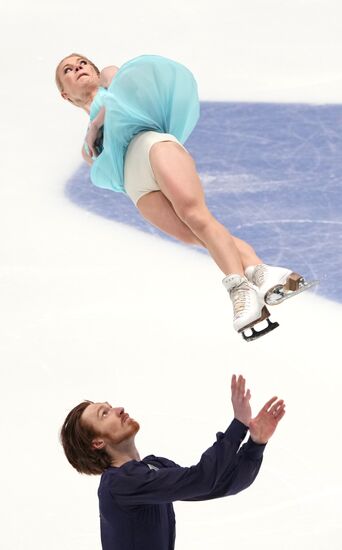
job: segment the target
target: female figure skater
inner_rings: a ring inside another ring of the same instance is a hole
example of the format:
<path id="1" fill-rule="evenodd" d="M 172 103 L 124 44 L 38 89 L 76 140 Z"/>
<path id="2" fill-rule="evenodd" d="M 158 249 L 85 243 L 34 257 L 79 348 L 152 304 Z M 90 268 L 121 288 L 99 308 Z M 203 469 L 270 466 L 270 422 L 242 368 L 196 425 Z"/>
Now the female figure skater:
<path id="1" fill-rule="evenodd" d="M 232 326 L 248 340 L 254 339 L 274 329 L 278 324 L 269 322 L 269 312 L 265 304 L 278 303 L 287 297 L 305 289 L 308 285 L 302 277 L 285 268 L 273 267 L 264 264 L 249 244 L 230 234 L 228 230 L 217 221 L 207 208 L 201 184 L 193 159 L 182 144 L 188 138 L 199 117 L 199 103 L 196 83 L 190 71 L 180 64 L 159 56 L 144 55 L 125 63 L 120 69 L 113 65 L 100 71 L 87 57 L 74 53 L 62 59 L 56 70 L 56 82 L 62 97 L 90 115 L 90 122 L 82 152 L 83 157 L 91 166 L 91 179 L 96 186 L 123 192 L 129 196 L 145 219 L 166 233 L 184 242 L 205 247 L 225 276 L 222 282 L 232 300 L 234 316 Z M 251 327 L 266 319 L 268 325 L 265 329 L 256 331 Z"/>

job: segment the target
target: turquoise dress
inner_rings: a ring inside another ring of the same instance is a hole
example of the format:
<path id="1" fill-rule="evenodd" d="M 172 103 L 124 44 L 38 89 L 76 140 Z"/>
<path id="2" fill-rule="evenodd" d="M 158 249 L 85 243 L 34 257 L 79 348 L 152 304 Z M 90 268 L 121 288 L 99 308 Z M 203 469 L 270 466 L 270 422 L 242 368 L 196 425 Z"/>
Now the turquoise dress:
<path id="1" fill-rule="evenodd" d="M 199 103 L 196 83 L 191 72 L 181 64 L 160 56 L 143 55 L 124 64 L 115 75 L 108 89 L 100 88 L 92 103 L 90 111 L 90 120 L 94 119 L 102 106 L 106 107 L 103 132 L 103 140 L 99 147 L 100 154 L 96 157 L 91 168 L 91 177 L 92 183 L 99 187 L 121 192 L 125 192 L 124 185 L 124 159 L 129 144 L 133 137 L 140 132 L 153 130 L 158 132 L 173 134 L 182 144 L 186 141 L 199 119 Z"/>

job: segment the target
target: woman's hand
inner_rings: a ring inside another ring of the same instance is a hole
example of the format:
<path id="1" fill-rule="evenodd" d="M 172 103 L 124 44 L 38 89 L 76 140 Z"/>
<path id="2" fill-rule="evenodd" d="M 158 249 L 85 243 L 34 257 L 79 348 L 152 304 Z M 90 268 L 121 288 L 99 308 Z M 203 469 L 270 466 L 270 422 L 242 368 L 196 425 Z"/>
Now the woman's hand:
<path id="1" fill-rule="evenodd" d="M 93 164 L 93 160 L 88 154 L 85 148 L 85 145 L 83 145 L 82 150 L 82 155 L 83 159 L 87 162 L 87 164 L 91 166 Z"/>
<path id="2" fill-rule="evenodd" d="M 92 122 L 89 126 L 87 132 L 85 140 L 85 142 L 88 148 L 90 158 L 95 157 L 97 156 L 97 152 L 95 146 L 95 142 L 98 136 L 100 129 L 97 125 Z"/>
<path id="3" fill-rule="evenodd" d="M 237 379 L 235 374 L 233 375 L 231 381 L 231 397 L 234 413 L 234 417 L 241 422 L 247 426 L 249 426 L 252 414 L 251 410 L 250 403 L 251 394 L 249 389 L 245 390 L 245 381 L 244 377 L 240 375 Z"/>
<path id="4" fill-rule="evenodd" d="M 85 142 L 89 150 L 90 157 L 96 157 L 98 154 L 96 150 L 95 143 L 96 139 L 101 136 L 99 134 L 104 123 L 105 113 L 105 107 L 102 107 L 97 115 L 91 123 L 89 124 L 85 140 Z"/>

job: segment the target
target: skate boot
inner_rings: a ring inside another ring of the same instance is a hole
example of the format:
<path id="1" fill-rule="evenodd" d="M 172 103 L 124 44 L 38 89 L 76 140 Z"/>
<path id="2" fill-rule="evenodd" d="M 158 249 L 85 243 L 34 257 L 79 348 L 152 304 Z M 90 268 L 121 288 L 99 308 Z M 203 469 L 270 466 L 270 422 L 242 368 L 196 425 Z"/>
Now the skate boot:
<path id="1" fill-rule="evenodd" d="M 306 282 L 302 276 L 286 268 L 271 266 L 264 264 L 254 266 L 250 266 L 245 270 L 245 274 L 248 280 L 257 287 L 260 295 L 260 299 L 264 301 L 266 305 L 276 305 L 281 303 L 285 300 L 298 294 L 316 285 L 319 281 Z"/>
<path id="2" fill-rule="evenodd" d="M 232 301 L 234 314 L 233 322 L 233 326 L 236 331 L 242 334 L 243 338 L 247 341 L 254 340 L 266 334 L 277 327 L 279 323 L 274 323 L 269 320 L 270 313 L 262 300 L 260 300 L 257 288 L 244 277 L 237 274 L 233 274 L 225 277 L 222 282 L 224 286 L 229 293 Z M 254 330 L 254 326 L 264 320 L 267 320 L 267 327 L 258 331 Z"/>

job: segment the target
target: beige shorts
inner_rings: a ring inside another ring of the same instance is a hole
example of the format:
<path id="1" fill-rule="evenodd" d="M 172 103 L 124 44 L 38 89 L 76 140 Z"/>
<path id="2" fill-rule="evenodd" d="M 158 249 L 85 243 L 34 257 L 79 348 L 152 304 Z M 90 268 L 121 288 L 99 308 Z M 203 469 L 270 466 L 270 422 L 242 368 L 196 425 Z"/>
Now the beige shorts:
<path id="1" fill-rule="evenodd" d="M 155 179 L 150 162 L 149 153 L 152 145 L 159 142 L 168 141 L 176 142 L 183 147 L 174 135 L 152 131 L 146 131 L 138 134 L 133 138 L 128 147 L 126 154 L 124 168 L 124 183 L 126 192 L 136 206 L 142 196 L 153 191 L 160 191 L 160 187 Z"/>

